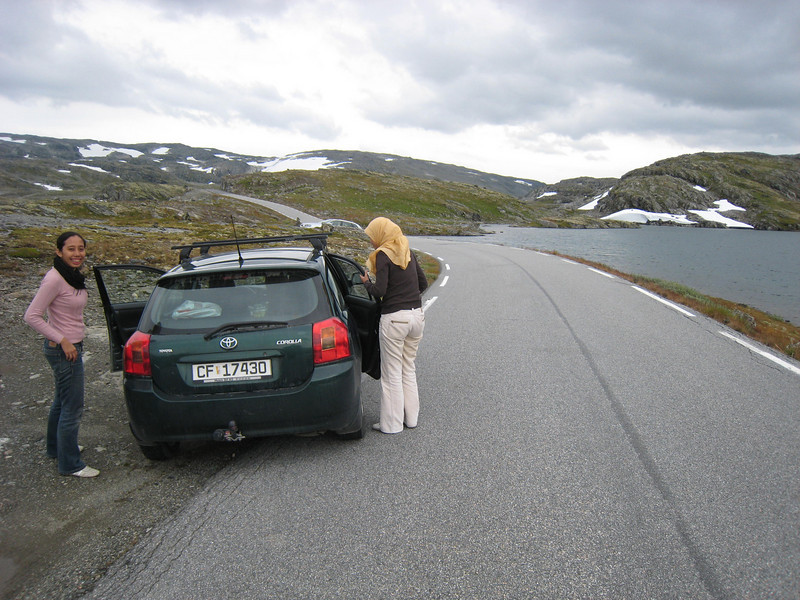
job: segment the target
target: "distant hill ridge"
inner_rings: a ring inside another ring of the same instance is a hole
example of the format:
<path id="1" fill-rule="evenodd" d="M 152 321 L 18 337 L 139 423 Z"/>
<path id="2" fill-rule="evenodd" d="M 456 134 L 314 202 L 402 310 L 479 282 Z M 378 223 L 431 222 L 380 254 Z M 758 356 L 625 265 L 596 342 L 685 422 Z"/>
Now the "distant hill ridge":
<path id="1" fill-rule="evenodd" d="M 755 153 L 698 153 L 671 158 L 631 171 L 619 179 L 580 177 L 549 184 L 534 180 L 497 175 L 453 165 L 387 154 L 336 150 L 316 150 L 283 157 L 261 157 L 171 143 L 122 144 L 88 139 L 66 139 L 16 134 L 0 133 L 0 196 L 77 190 L 102 189 L 101 195 L 112 198 L 118 181 L 143 186 L 230 185 L 244 175 L 294 169 L 342 169 L 469 185 L 509 196 L 509 208 L 521 200 L 530 207 L 530 225 L 557 227 L 605 227 L 639 223 L 655 223 L 800 231 L 800 155 L 778 156 Z"/>
<path id="2" fill-rule="evenodd" d="M 175 143 L 153 143 L 125 144 L 87 139 L 66 139 L 16 134 L 0 133 L 0 158 L 20 157 L 25 156 L 51 161 L 86 162 L 124 177 L 132 177 L 137 170 L 141 181 L 176 183 L 176 179 L 197 183 L 220 183 L 228 176 L 263 171 L 311 168 L 340 168 L 408 176 L 417 178 L 456 182 L 474 185 L 520 198 L 545 184 L 540 181 L 497 175 L 448 164 L 394 155 L 358 151 L 320 150 L 304 152 L 282 157 L 269 157 L 246 155 L 210 148 L 198 148 Z"/>

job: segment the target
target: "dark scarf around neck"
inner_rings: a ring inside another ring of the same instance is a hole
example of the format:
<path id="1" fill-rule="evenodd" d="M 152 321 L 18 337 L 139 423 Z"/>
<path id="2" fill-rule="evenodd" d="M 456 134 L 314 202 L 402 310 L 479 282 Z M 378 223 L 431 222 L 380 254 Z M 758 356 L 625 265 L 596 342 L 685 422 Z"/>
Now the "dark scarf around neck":
<path id="1" fill-rule="evenodd" d="M 64 262 L 62 258 L 56 255 L 54 258 L 54 267 L 69 285 L 78 290 L 86 289 L 85 280 L 85 275 L 75 268 L 69 266 Z"/>

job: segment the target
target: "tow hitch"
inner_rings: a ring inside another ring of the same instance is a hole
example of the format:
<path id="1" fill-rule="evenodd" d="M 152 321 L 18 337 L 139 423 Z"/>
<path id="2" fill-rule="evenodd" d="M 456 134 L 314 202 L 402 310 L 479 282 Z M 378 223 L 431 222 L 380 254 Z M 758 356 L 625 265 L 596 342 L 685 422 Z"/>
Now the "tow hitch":
<path id="1" fill-rule="evenodd" d="M 214 441 L 227 442 L 237 442 L 246 438 L 240 431 L 235 421 L 229 421 L 227 428 L 218 429 L 213 432 L 213 437 Z"/>

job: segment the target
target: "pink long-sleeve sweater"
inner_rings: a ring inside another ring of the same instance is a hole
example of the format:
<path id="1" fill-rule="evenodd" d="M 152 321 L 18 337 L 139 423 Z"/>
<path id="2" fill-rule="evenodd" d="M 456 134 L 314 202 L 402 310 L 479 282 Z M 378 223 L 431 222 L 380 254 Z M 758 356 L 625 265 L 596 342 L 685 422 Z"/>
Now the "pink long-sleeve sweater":
<path id="1" fill-rule="evenodd" d="M 24 315 L 25 322 L 49 340 L 58 343 L 65 338 L 72 344 L 82 341 L 85 334 L 85 327 L 83 319 L 83 310 L 87 303 L 88 297 L 87 290 L 77 290 L 68 284 L 54 267 L 45 274 L 39 289 Z"/>

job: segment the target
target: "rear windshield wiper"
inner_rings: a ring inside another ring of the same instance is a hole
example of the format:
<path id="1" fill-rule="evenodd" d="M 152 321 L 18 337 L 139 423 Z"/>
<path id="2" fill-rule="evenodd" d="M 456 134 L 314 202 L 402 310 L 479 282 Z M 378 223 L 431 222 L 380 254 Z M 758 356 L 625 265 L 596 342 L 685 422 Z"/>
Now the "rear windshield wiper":
<path id="1" fill-rule="evenodd" d="M 254 322 L 231 323 L 223 325 L 204 335 L 204 339 L 208 340 L 217 335 L 225 332 L 234 331 L 252 331 L 264 329 L 271 329 L 288 327 L 288 322 L 270 321 L 256 321 Z"/>

